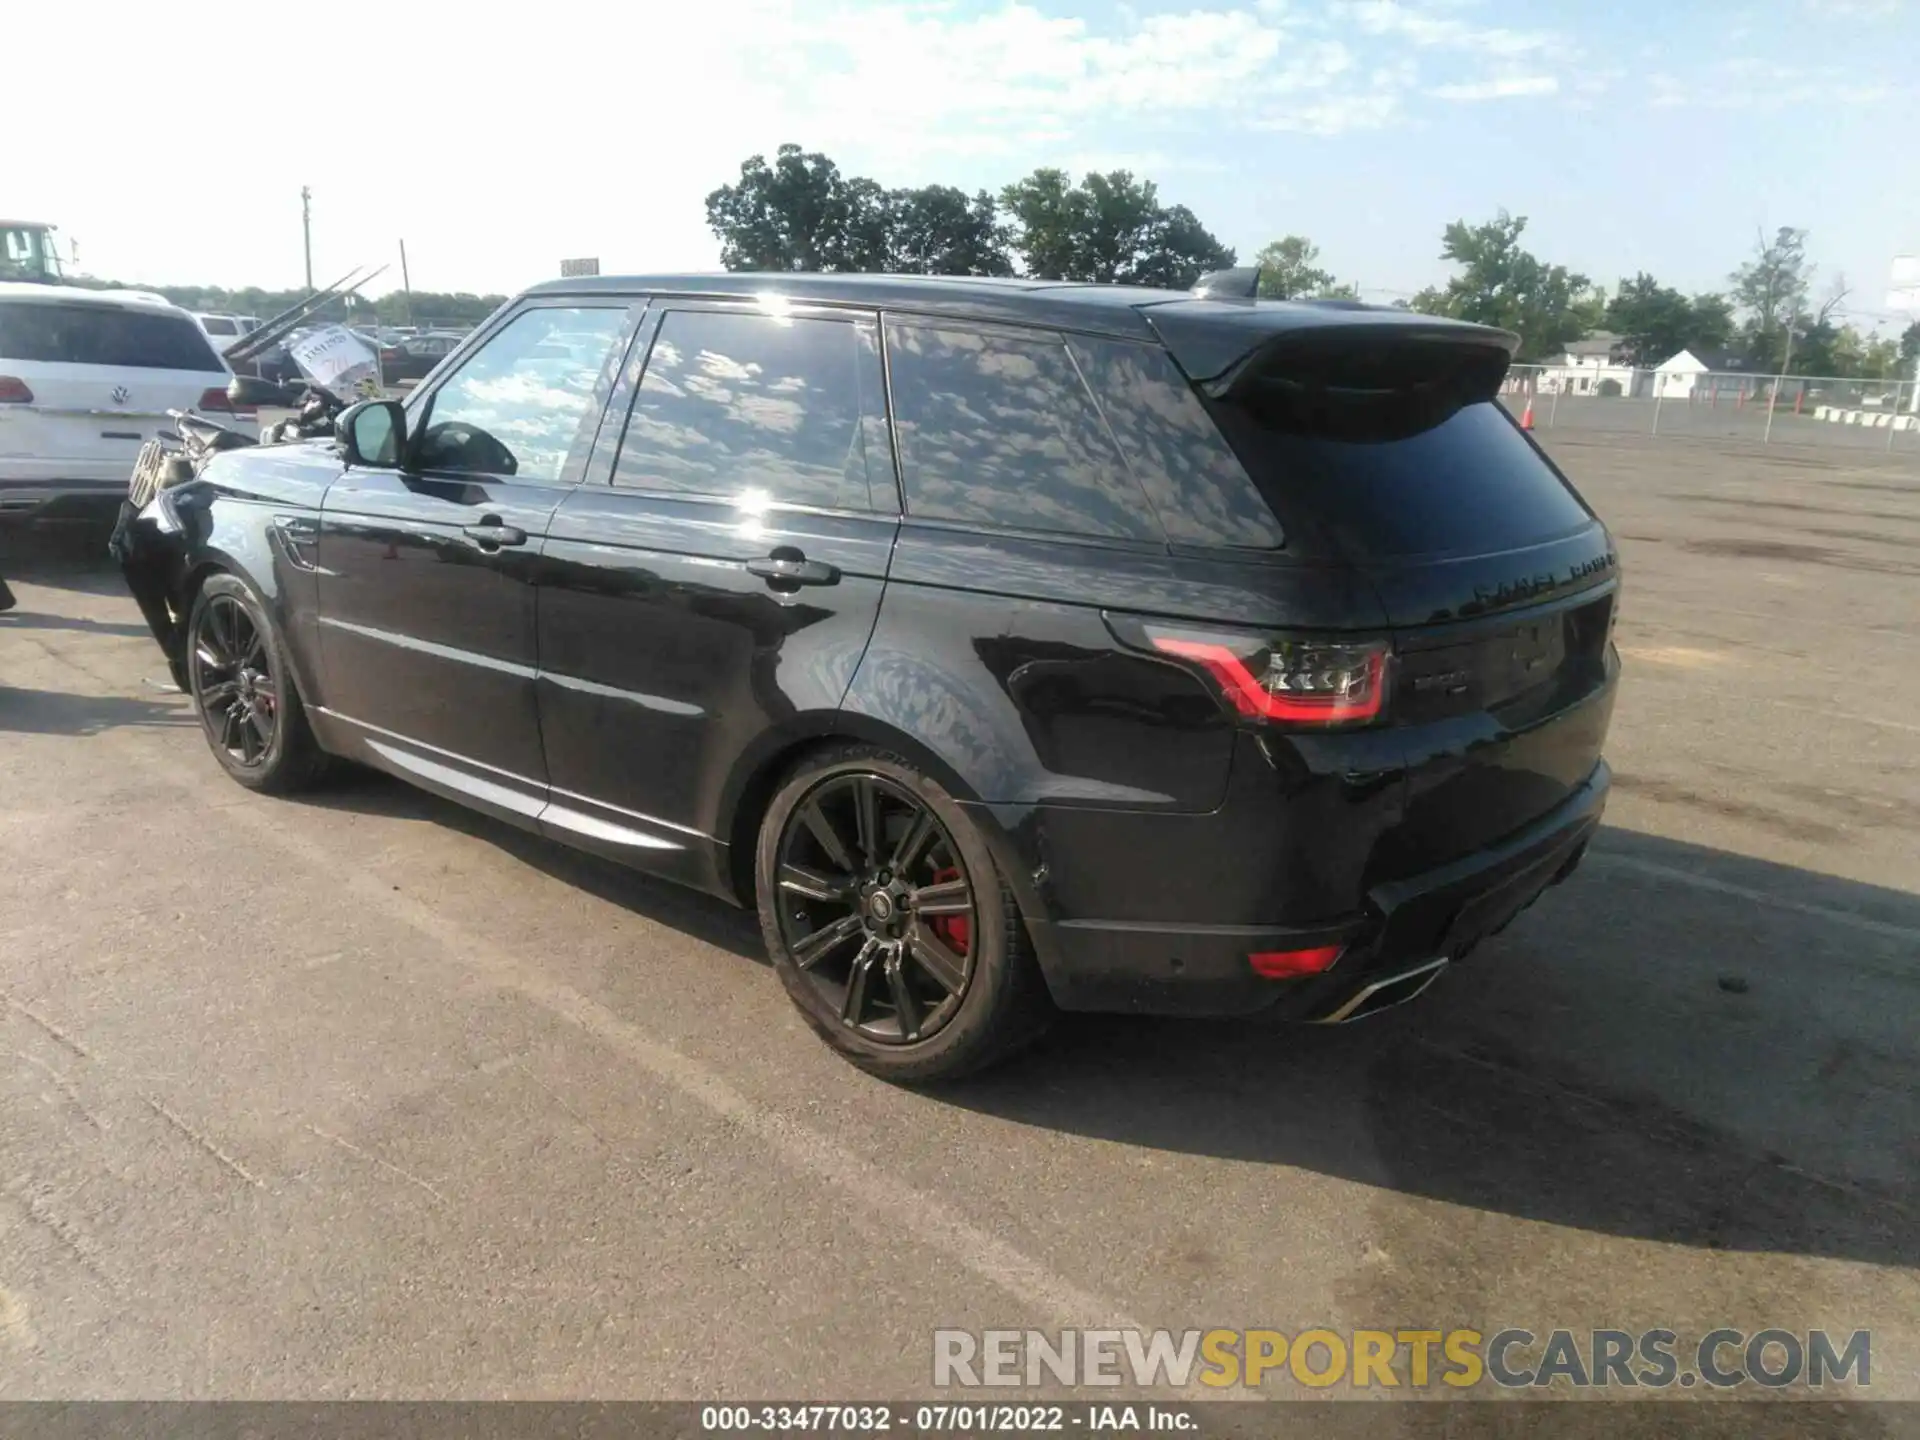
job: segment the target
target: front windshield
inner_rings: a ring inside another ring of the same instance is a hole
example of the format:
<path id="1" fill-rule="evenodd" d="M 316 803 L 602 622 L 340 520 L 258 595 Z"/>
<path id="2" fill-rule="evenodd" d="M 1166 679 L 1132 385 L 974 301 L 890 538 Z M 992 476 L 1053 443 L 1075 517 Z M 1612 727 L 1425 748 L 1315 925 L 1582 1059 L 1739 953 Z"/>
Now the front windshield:
<path id="1" fill-rule="evenodd" d="M 31 225 L 8 225 L 0 228 L 0 279 L 53 282 L 61 278 L 59 258 L 50 230 L 46 227 Z"/>

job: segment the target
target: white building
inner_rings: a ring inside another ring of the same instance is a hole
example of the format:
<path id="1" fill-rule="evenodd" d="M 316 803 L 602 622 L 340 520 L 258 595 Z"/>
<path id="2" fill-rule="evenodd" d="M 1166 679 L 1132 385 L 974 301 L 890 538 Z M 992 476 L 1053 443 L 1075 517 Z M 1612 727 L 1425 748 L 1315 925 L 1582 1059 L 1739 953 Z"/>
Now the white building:
<path id="1" fill-rule="evenodd" d="M 1753 391 L 1754 377 L 1741 373 L 1744 367 L 1741 359 L 1725 351 L 1702 348 L 1682 350 L 1654 367 L 1649 393 L 1664 399 L 1697 399 L 1734 398 Z"/>
<path id="2" fill-rule="evenodd" d="M 1649 393 L 1646 375 L 1620 361 L 1619 354 L 1622 338 L 1609 332 L 1598 331 L 1584 339 L 1570 343 L 1563 354 L 1542 368 L 1540 379 L 1541 392 L 1570 395 L 1631 395 Z"/>

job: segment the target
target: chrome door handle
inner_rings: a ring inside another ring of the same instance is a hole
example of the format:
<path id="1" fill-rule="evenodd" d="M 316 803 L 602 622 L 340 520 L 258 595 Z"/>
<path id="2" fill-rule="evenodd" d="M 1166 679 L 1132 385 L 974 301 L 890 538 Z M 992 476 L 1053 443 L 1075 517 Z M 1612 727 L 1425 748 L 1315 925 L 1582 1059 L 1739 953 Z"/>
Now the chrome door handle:
<path id="1" fill-rule="evenodd" d="M 524 546 L 528 538 L 526 532 L 520 528 L 504 524 L 495 517 L 488 517 L 480 523 L 463 526 L 463 534 L 485 548 Z"/>
<path id="2" fill-rule="evenodd" d="M 790 590 L 805 586 L 835 585 L 840 579 L 840 570 L 828 563 L 808 560 L 797 552 L 786 555 L 777 554 L 765 558 L 749 560 L 745 566 L 749 573 L 764 579 L 776 590 Z"/>

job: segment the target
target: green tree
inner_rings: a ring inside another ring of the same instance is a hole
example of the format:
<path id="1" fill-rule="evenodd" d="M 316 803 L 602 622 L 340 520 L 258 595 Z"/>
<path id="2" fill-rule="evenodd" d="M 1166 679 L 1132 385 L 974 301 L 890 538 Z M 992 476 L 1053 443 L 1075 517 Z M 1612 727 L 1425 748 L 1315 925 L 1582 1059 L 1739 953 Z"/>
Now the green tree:
<path id="1" fill-rule="evenodd" d="M 1845 301 L 1850 291 L 1842 274 L 1836 277 L 1825 298 L 1817 308 L 1799 317 L 1795 326 L 1792 346 L 1782 352 L 1796 374 L 1837 377 L 1858 375 L 1864 347 L 1864 340 L 1841 321 Z"/>
<path id="2" fill-rule="evenodd" d="M 1861 342 L 1858 374 L 1879 379 L 1904 379 L 1900 371 L 1899 343 L 1893 337 L 1876 335 Z"/>
<path id="3" fill-rule="evenodd" d="M 971 197 L 951 186 L 931 185 L 919 188 L 898 190 L 891 195 L 891 267 L 901 272 L 956 275 L 1011 275 L 1012 265 L 1006 246 L 1006 237 L 993 196 L 982 190 Z"/>
<path id="4" fill-rule="evenodd" d="M 1726 295 L 1715 293 L 1702 293 L 1691 299 L 1691 329 L 1689 346 L 1710 349 L 1725 349 L 1732 341 L 1736 327 L 1732 301 Z"/>
<path id="5" fill-rule="evenodd" d="M 1642 271 L 1630 280 L 1622 280 L 1605 311 L 1602 324 L 1622 337 L 1622 353 L 1631 365 L 1654 367 L 1685 348 L 1696 352 L 1725 348 L 1735 328 L 1731 302 L 1721 294 L 1700 294 L 1689 299 Z"/>
<path id="6" fill-rule="evenodd" d="M 1652 276 L 1642 271 L 1629 280 L 1622 280 L 1606 310 L 1603 322 L 1606 328 L 1622 336 L 1621 355 L 1631 365 L 1653 367 L 1695 342 L 1693 306 L 1688 299 L 1674 288 L 1660 285 Z"/>
<path id="7" fill-rule="evenodd" d="M 1770 241 L 1762 234 L 1757 236 L 1754 257 L 1730 275 L 1731 295 L 1737 310 L 1745 314 L 1748 359 L 1757 369 L 1775 369 L 1787 363 L 1787 329 L 1802 320 L 1815 267 L 1805 254 L 1807 231 L 1782 225 Z"/>
<path id="8" fill-rule="evenodd" d="M 1337 284 L 1333 273 L 1318 266 L 1319 249 L 1304 236 L 1289 235 L 1262 248 L 1254 258 L 1261 269 L 1258 292 L 1261 297 L 1280 300 L 1315 297 L 1359 298 L 1354 286 Z"/>
<path id="9" fill-rule="evenodd" d="M 1143 248 L 1137 253 L 1130 268 L 1122 270 L 1118 278 L 1125 283 L 1181 290 L 1189 289 L 1207 272 L 1231 267 L 1236 259 L 1234 251 L 1221 245 L 1186 206 L 1177 205 L 1159 212 L 1145 234 Z"/>
<path id="10" fill-rule="evenodd" d="M 1795 374 L 1825 377 L 1856 376 L 1861 352 L 1857 336 L 1829 322 L 1819 322 L 1797 332 L 1791 358 L 1791 369 Z"/>
<path id="11" fill-rule="evenodd" d="M 772 164 L 759 154 L 742 163 L 739 181 L 714 190 L 706 199 L 709 226 L 722 243 L 722 265 L 731 270 L 905 272 L 964 274 L 1007 274 L 1011 268 L 995 203 L 984 190 L 971 198 L 947 185 L 889 191 L 868 177 L 844 175 L 828 156 L 789 144 L 780 147 Z"/>
<path id="12" fill-rule="evenodd" d="M 1010 244 L 1020 253 L 1024 274 L 1038 278 L 1058 280 L 1070 277 L 1079 265 L 1078 238 L 1086 223 L 1084 216 L 1086 198 L 1063 170 L 1042 167 L 1023 179 L 1002 189 L 1000 201 L 1010 220 Z"/>
<path id="13" fill-rule="evenodd" d="M 1915 321 L 1903 331 L 1898 343 L 1897 356 L 1899 364 L 1910 371 L 1916 360 L 1920 360 L 1920 321 Z"/>
<path id="14" fill-rule="evenodd" d="M 1604 309 L 1604 296 L 1584 275 L 1541 261 L 1518 244 L 1528 219 L 1509 215 L 1503 208 L 1494 220 L 1471 226 L 1463 219 L 1446 226 L 1441 257 L 1461 267 L 1444 288 L 1424 290 L 1414 298 L 1413 309 L 1508 329 L 1522 337 L 1518 360 L 1539 360 L 1555 354 L 1596 325 Z"/>
<path id="15" fill-rule="evenodd" d="M 1185 206 L 1161 206 L 1155 186 L 1124 171 L 1088 175 L 1077 185 L 1061 170 L 1039 169 L 996 196 L 937 184 L 889 191 L 868 178 L 844 175 L 828 156 L 781 145 L 772 162 L 758 154 L 741 163 L 739 179 L 706 197 L 708 224 L 721 242 L 723 266 L 742 269 L 1006 275 L 1014 272 L 1014 249 L 1032 276 L 1187 288 L 1206 270 L 1231 266 L 1233 257 Z"/>
<path id="16" fill-rule="evenodd" d="M 1605 286 L 1587 282 L 1583 287 L 1577 287 L 1567 311 L 1567 325 L 1574 331 L 1570 338 L 1581 338 L 1602 327 L 1609 301 Z M 1575 276 L 1575 280 L 1585 280 L 1583 276 Z"/>
<path id="17" fill-rule="evenodd" d="M 1835 326 L 1830 322 L 1815 322 L 1806 335 L 1796 340 L 1794 370 L 1803 374 L 1849 379 L 1902 379 L 1899 342 L 1892 337 L 1870 336 L 1849 325 Z"/>
<path id="18" fill-rule="evenodd" d="M 1149 249 L 1151 230 L 1163 217 L 1153 182 L 1136 182 L 1129 171 L 1116 171 L 1106 174 L 1088 173 L 1077 192 L 1082 198 L 1075 208 L 1080 223 L 1075 234 L 1076 273 L 1068 278 L 1114 283 L 1130 273 L 1136 258 Z"/>
<path id="19" fill-rule="evenodd" d="M 782 144 L 771 166 L 761 154 L 742 162 L 738 183 L 720 186 L 706 197 L 707 222 L 722 242 L 722 264 L 729 270 L 816 271 L 886 268 L 884 192 L 870 181 L 848 181 L 830 158 L 819 152 L 802 152 L 798 145 Z"/>
<path id="20" fill-rule="evenodd" d="M 1010 244 L 1022 259 L 1024 272 L 1034 277 L 1188 288 L 1206 271 L 1231 266 L 1234 258 L 1185 206 L 1161 207 L 1155 185 L 1124 170 L 1088 175 L 1076 186 L 1062 170 L 1043 168 L 1004 188 L 1001 199 L 1010 221 Z"/>
<path id="21" fill-rule="evenodd" d="M 313 323 L 337 321 L 355 324 L 472 326 L 481 322 L 507 301 L 506 295 L 413 291 L 410 296 L 396 289 L 373 299 L 359 300 L 350 308 L 339 297 L 312 311 Z M 122 282 L 87 280 L 73 282 L 86 289 L 133 288 L 160 294 L 174 304 L 193 311 L 250 315 L 265 320 L 307 299 L 310 292 L 304 289 L 270 290 L 255 286 L 236 289 L 203 285 L 127 285 Z"/>
<path id="22" fill-rule="evenodd" d="M 844 181 L 840 192 L 839 211 L 841 231 L 837 244 L 828 246 L 828 269 L 862 272 L 884 272 L 896 268 L 893 252 L 896 197 L 873 180 L 863 177 L 854 177 Z"/>

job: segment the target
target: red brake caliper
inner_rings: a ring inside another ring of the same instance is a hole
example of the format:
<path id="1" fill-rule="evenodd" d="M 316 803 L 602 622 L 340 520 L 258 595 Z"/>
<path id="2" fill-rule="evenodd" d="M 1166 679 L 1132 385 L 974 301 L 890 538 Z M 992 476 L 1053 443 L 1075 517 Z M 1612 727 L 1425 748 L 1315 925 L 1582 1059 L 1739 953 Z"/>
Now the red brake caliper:
<path id="1" fill-rule="evenodd" d="M 928 922 L 930 928 L 958 955 L 966 955 L 970 946 L 970 918 L 964 914 L 937 916 Z M 960 878 L 960 871 L 954 866 L 937 871 L 932 877 L 933 883 L 937 884 Z"/>

